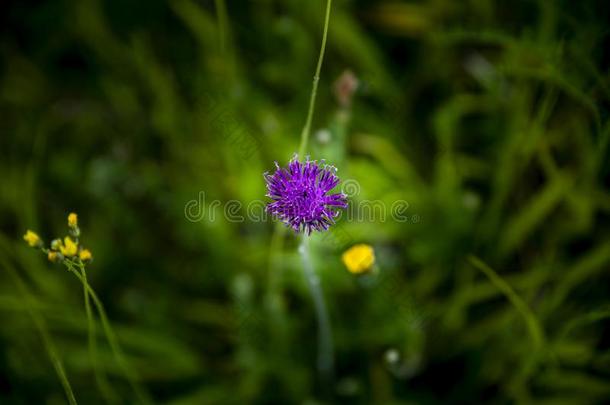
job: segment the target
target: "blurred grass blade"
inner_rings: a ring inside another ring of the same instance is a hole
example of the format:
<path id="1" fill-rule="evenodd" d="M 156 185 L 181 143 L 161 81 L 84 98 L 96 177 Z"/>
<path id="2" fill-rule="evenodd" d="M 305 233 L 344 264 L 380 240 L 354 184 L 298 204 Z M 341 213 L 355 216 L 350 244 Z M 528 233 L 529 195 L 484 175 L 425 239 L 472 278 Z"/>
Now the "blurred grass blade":
<path id="1" fill-rule="evenodd" d="M 509 284 L 504 281 L 494 270 L 481 260 L 475 256 L 470 255 L 468 258 L 469 262 L 476 268 L 483 272 L 498 289 L 508 298 L 511 303 L 523 318 L 524 319 L 531 337 L 534 348 L 538 353 L 543 348 L 544 342 L 544 333 L 536 317 L 528 306 L 516 293 Z"/>
<path id="2" fill-rule="evenodd" d="M 546 185 L 546 187 L 530 200 L 527 205 L 516 213 L 509 219 L 499 244 L 499 253 L 504 256 L 509 254 L 522 244 L 531 233 L 539 226 L 562 199 L 570 189 L 571 181 L 569 178 L 559 176 Z"/>
<path id="3" fill-rule="evenodd" d="M 68 400 L 71 405 L 76 405 L 77 403 L 69 381 L 66 372 L 55 345 L 48 330 L 47 324 L 36 307 L 32 305 L 32 296 L 25 284 L 13 266 L 2 256 L 0 256 L 0 262 L 14 281 L 23 298 L 23 301 L 29 314 L 33 321 L 43 341 L 44 346 L 54 367 L 66 394 Z"/>
<path id="4" fill-rule="evenodd" d="M 120 347 L 117 339 L 108 319 L 103 305 L 92 288 L 84 280 L 81 274 L 69 261 L 65 261 L 70 272 L 72 272 L 83 284 L 88 291 L 97 309 L 101 319 L 103 329 L 115 357 L 124 374 L 137 397 L 140 403 L 149 404 L 151 402 L 147 394 L 138 382 L 138 379 L 125 357 Z"/>
<path id="5" fill-rule="evenodd" d="M 117 398 L 110 385 L 103 370 L 101 369 L 98 356 L 97 345 L 97 338 L 96 333 L 95 320 L 91 309 L 90 298 L 88 290 L 88 284 L 86 272 L 84 266 L 80 266 L 82 276 L 83 292 L 87 319 L 88 331 L 88 342 L 91 360 L 97 384 L 105 400 L 110 403 L 117 403 Z"/>

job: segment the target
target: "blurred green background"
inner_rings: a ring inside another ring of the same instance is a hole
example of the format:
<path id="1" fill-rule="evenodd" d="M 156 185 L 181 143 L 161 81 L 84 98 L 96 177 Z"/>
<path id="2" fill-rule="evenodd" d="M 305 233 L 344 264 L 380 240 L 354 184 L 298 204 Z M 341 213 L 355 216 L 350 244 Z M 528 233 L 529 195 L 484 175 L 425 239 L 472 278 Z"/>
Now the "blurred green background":
<path id="1" fill-rule="evenodd" d="M 376 201 L 388 208 L 402 200 L 407 220 L 400 223 L 390 216 L 362 221 L 342 219 L 332 233 L 312 240 L 314 261 L 330 311 L 336 350 L 335 382 L 324 388 L 316 376 L 316 320 L 291 231 L 273 239 L 274 220 L 230 221 L 222 214 L 225 202 L 239 201 L 236 213 L 246 217 L 249 202 L 266 199 L 262 173 L 288 161 L 297 150 L 321 40 L 325 2 L 288 0 L 54 1 L 3 2 L 0 23 L 0 404 L 65 403 L 65 396 L 30 311 L 34 309 L 45 321 L 79 403 L 105 403 L 96 385 L 87 345 L 87 328 L 81 284 L 67 271 L 26 246 L 21 237 L 27 228 L 37 230 L 46 241 L 65 233 L 67 212 L 79 212 L 83 243 L 94 252 L 88 280 L 103 301 L 127 358 L 154 402 L 175 404 L 452 403 L 600 403 L 610 400 L 610 119 L 610 4 L 606 1 L 503 1 L 481 0 L 377 1 L 335 0 L 325 58 L 308 153 L 337 165 L 341 178 L 358 185 L 349 202 Z M 375 247 L 378 271 L 362 278 L 350 274 L 341 263 L 341 253 L 354 243 L 368 243 Z M 121 403 L 138 402 L 99 332 L 101 365 Z M 333 84 L 348 69 L 358 81 L 356 92 L 340 103 L 345 87 Z"/>

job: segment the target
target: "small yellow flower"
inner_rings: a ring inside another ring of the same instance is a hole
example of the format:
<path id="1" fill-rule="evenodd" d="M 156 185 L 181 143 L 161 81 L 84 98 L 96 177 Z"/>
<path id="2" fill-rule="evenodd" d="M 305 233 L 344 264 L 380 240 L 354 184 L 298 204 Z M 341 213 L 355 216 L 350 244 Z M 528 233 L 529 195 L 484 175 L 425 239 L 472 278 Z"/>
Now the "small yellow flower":
<path id="1" fill-rule="evenodd" d="M 58 254 L 57 252 L 53 251 L 49 251 L 48 254 L 48 260 L 52 262 L 55 262 L 57 260 Z"/>
<path id="2" fill-rule="evenodd" d="M 60 246 L 60 250 L 63 255 L 67 257 L 70 257 L 76 255 L 78 251 L 78 245 L 69 237 L 65 237 L 63 246 Z"/>
<path id="3" fill-rule="evenodd" d="M 74 228 L 77 227 L 78 223 L 77 213 L 70 213 L 68 216 L 68 225 L 70 228 Z"/>
<path id="4" fill-rule="evenodd" d="M 42 243 L 40 237 L 34 232 L 30 230 L 27 230 L 25 236 L 24 234 L 23 239 L 32 247 L 36 247 L 40 245 Z"/>
<path id="5" fill-rule="evenodd" d="M 82 249 L 79 254 L 80 259 L 83 261 L 88 261 L 92 259 L 92 255 L 90 251 L 87 249 Z"/>
<path id="6" fill-rule="evenodd" d="M 367 244 L 356 244 L 342 254 L 342 260 L 350 273 L 359 274 L 369 271 L 374 266 L 375 259 L 373 247 Z"/>

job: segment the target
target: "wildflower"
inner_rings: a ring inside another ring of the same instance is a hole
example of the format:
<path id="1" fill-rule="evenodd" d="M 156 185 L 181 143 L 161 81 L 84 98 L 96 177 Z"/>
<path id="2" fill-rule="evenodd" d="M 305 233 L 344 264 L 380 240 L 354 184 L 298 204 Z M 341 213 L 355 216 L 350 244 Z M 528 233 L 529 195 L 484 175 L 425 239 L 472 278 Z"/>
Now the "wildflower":
<path id="1" fill-rule="evenodd" d="M 335 174 L 337 169 L 332 166 L 325 165 L 323 160 L 319 166 L 317 161 L 310 161 L 308 157 L 305 163 L 299 162 L 296 154 L 289 163 L 287 168 L 280 168 L 276 161 L 276 172 L 272 174 L 265 173 L 264 177 L 267 183 L 267 194 L 273 201 L 267 205 L 267 211 L 298 232 L 305 232 L 309 235 L 313 230 L 318 231 L 327 230 L 339 213 L 338 209 L 343 209 L 347 207 L 347 196 L 342 193 L 338 193 L 327 195 L 331 190 L 339 184 L 339 179 Z"/>
<path id="2" fill-rule="evenodd" d="M 78 219 L 77 214 L 72 212 L 68 215 L 68 219 L 69 233 L 72 237 L 77 238 L 80 236 L 80 230 L 78 226 Z"/>
<path id="3" fill-rule="evenodd" d="M 64 242 L 62 246 L 60 246 L 60 250 L 61 252 L 64 256 L 69 257 L 76 255 L 78 251 L 78 247 L 77 243 L 73 241 L 70 237 L 64 237 Z"/>
<path id="4" fill-rule="evenodd" d="M 58 258 L 58 253 L 55 251 L 49 251 L 47 256 L 49 261 L 54 262 L 56 262 Z"/>
<path id="5" fill-rule="evenodd" d="M 71 228 L 76 228 L 78 225 L 78 218 L 76 213 L 70 213 L 68 216 L 68 226 Z"/>
<path id="6" fill-rule="evenodd" d="M 83 261 L 87 261 L 92 260 L 92 256 L 91 252 L 87 249 L 82 249 L 79 253 L 79 258 Z"/>
<path id="7" fill-rule="evenodd" d="M 25 236 L 24 234 L 23 239 L 27 242 L 30 247 L 38 247 L 42 245 L 42 242 L 39 236 L 34 232 L 30 230 L 27 230 Z"/>
<path id="8" fill-rule="evenodd" d="M 360 274 L 368 271 L 373 267 L 375 260 L 373 247 L 367 244 L 356 244 L 342 254 L 342 260 L 349 272 L 356 274 Z"/>

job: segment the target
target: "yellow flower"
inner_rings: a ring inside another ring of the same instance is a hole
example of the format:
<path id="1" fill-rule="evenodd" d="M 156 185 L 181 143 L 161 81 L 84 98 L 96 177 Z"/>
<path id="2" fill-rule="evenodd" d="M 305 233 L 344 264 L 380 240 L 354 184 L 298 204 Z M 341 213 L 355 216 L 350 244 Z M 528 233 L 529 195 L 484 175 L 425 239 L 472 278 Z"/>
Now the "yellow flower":
<path id="1" fill-rule="evenodd" d="M 92 259 L 92 255 L 90 251 L 87 249 L 82 249 L 79 254 L 80 259 L 83 261 L 87 261 Z"/>
<path id="2" fill-rule="evenodd" d="M 76 255 L 78 251 L 78 245 L 69 237 L 65 237 L 63 246 L 60 246 L 60 250 L 63 255 L 67 257 L 70 257 Z"/>
<path id="3" fill-rule="evenodd" d="M 373 267 L 375 260 L 374 251 L 371 245 L 364 244 L 356 244 L 342 254 L 342 260 L 350 273 L 359 274 L 369 271 Z"/>
<path id="4" fill-rule="evenodd" d="M 39 236 L 34 232 L 30 230 L 27 230 L 25 236 L 24 234 L 23 239 L 30 245 L 28 246 L 34 247 L 38 246 L 42 243 Z"/>
<path id="5" fill-rule="evenodd" d="M 69 227 L 73 228 L 77 227 L 78 223 L 77 213 L 70 213 L 68 216 L 68 223 Z"/>
<path id="6" fill-rule="evenodd" d="M 52 262 L 55 262 L 57 260 L 57 256 L 58 256 L 57 252 L 53 251 L 49 251 L 48 254 L 48 260 Z"/>

